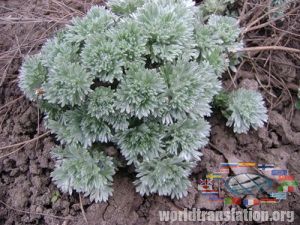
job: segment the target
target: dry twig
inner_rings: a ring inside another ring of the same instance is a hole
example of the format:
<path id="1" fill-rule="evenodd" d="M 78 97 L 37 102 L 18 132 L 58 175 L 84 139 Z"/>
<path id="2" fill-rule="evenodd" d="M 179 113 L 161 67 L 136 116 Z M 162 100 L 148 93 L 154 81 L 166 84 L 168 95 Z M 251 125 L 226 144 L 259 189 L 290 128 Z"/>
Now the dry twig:
<path id="1" fill-rule="evenodd" d="M 9 205 L 0 199 L 0 203 L 4 205 L 7 208 L 11 210 L 23 213 L 35 215 L 41 215 L 47 217 L 49 217 L 57 219 L 66 220 L 73 220 L 71 221 L 75 220 L 73 218 L 69 218 L 57 216 L 52 215 L 43 213 L 32 212 L 21 210 L 22 209 L 17 209 Z"/>
<path id="2" fill-rule="evenodd" d="M 287 52 L 300 53 L 300 49 L 290 48 L 291 47 L 277 46 L 259 46 L 257 47 L 248 47 L 241 49 L 238 50 L 238 52 L 248 52 L 259 51 L 274 50 L 285 51 Z"/>
<path id="3" fill-rule="evenodd" d="M 85 212 L 83 207 L 82 200 L 80 192 L 79 194 L 80 206 L 83 217 L 87 225 L 89 225 Z"/>
<path id="4" fill-rule="evenodd" d="M 41 138 L 48 136 L 50 133 L 50 131 L 47 132 L 39 136 L 29 140 L 22 142 L 14 144 L 8 146 L 0 147 L 0 150 L 2 150 L 10 148 L 17 147 L 21 145 L 25 145 L 29 143 L 33 142 Z"/>

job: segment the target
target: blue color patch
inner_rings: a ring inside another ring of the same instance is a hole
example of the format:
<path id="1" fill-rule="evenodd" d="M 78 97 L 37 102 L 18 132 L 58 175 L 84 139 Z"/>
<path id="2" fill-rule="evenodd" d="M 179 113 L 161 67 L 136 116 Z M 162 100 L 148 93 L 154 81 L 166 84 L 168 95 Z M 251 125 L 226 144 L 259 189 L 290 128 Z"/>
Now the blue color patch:
<path id="1" fill-rule="evenodd" d="M 288 170 L 271 170 L 271 175 L 278 176 L 288 175 Z"/>
<path id="2" fill-rule="evenodd" d="M 286 200 L 287 198 L 287 193 L 285 192 L 274 192 L 276 193 L 271 193 L 270 196 L 277 199 L 278 200 Z"/>

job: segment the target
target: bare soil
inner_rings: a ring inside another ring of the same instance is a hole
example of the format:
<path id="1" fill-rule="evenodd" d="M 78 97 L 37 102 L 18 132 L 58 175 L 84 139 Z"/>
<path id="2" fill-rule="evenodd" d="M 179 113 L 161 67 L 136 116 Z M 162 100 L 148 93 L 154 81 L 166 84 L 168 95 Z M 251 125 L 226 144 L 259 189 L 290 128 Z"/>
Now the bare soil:
<path id="1" fill-rule="evenodd" d="M 133 184 L 134 174 L 121 169 L 114 178 L 114 194 L 107 203 L 95 204 L 82 197 L 82 205 L 78 194 L 69 195 L 61 193 L 51 181 L 50 176 L 54 163 L 50 157 L 50 149 L 57 143 L 53 137 L 47 134 L 42 121 L 42 117 L 37 108 L 36 103 L 27 101 L 18 88 L 18 72 L 24 56 L 29 53 L 37 52 L 48 37 L 54 34 L 56 30 L 68 22 L 72 16 L 81 16 L 91 5 L 101 3 L 101 1 L 15 0 L 0 0 L 0 6 L 0 154 L 0 224 L 6 225 L 29 224 L 52 225 L 78 225 L 82 224 L 97 225 L 118 225 L 168 224 L 159 221 L 158 210 L 180 210 L 184 208 L 198 208 L 204 210 L 226 210 L 233 206 L 209 203 L 207 199 L 197 191 L 196 180 L 201 178 L 209 171 L 215 170 L 221 162 L 237 160 L 264 163 L 273 163 L 288 170 L 300 182 L 300 111 L 294 108 L 297 92 L 297 86 L 300 79 L 300 54 L 278 51 L 248 52 L 236 74 L 224 76 L 224 85 L 228 90 L 238 86 L 244 86 L 260 90 L 266 98 L 269 111 L 269 121 L 265 128 L 250 132 L 246 135 L 237 135 L 225 126 L 225 119 L 217 111 L 210 119 L 212 126 L 210 144 L 202 150 L 204 155 L 191 177 L 193 184 L 188 196 L 180 200 L 173 200 L 155 195 L 143 198 L 136 192 Z M 284 21 L 275 22 L 247 32 L 244 37 L 248 46 L 280 45 L 300 49 L 300 10 L 298 4 Z M 264 12 L 263 1 L 240 1 L 241 24 L 246 27 L 261 16 Z M 279 204 L 254 206 L 255 210 L 295 210 L 295 224 L 300 224 L 300 200 L 299 193 L 291 193 L 286 201 Z M 269 21 L 264 18 L 255 23 L 252 27 Z M 2 148 L 16 143 L 24 143 L 7 149 Z M 286 224 L 283 222 L 275 223 L 265 222 L 264 224 Z M 226 224 L 242 224 L 238 222 L 227 222 Z M 201 222 L 191 222 L 187 224 L 202 224 Z M 185 224 L 183 221 L 172 224 Z M 203 222 L 204 224 L 217 224 L 213 223 Z"/>

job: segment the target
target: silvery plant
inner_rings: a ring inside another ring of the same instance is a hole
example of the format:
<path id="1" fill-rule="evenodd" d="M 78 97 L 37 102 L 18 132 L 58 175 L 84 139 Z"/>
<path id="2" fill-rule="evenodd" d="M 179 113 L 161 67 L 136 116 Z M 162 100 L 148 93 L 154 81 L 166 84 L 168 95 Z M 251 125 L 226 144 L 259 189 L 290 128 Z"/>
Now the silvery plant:
<path id="1" fill-rule="evenodd" d="M 188 177 L 202 154 L 199 150 L 208 143 L 210 126 L 205 118 L 211 114 L 211 102 L 221 89 L 220 77 L 228 68 L 234 58 L 232 53 L 242 46 L 239 38 L 240 30 L 237 19 L 217 13 L 207 14 L 207 7 L 198 6 L 191 0 L 114 0 L 108 2 L 107 8 L 100 6 L 93 6 L 83 18 L 74 18 L 72 22 L 45 43 L 39 53 L 26 58 L 21 68 L 19 86 L 29 100 L 35 100 L 45 115 L 44 120 L 46 125 L 62 144 L 51 151 L 56 165 L 51 175 L 56 185 L 64 192 L 72 193 L 74 191 L 82 193 L 93 201 L 106 201 L 112 194 L 113 177 L 118 168 L 117 158 L 108 156 L 104 146 L 114 145 L 128 164 L 135 168 L 136 178 L 134 182 L 136 189 L 141 195 L 157 194 L 179 199 L 187 194 L 187 190 L 191 183 Z M 236 120 L 237 114 L 233 109 L 232 120 Z M 238 99 L 234 99 L 233 104 L 238 104 Z"/>
<path id="2" fill-rule="evenodd" d="M 256 130 L 260 127 L 263 127 L 268 118 L 267 114 L 267 110 L 264 104 L 262 95 L 258 92 L 253 90 L 249 90 L 242 88 L 238 89 L 229 93 L 228 103 L 227 107 L 226 112 L 228 116 L 228 120 L 226 124 L 228 126 L 233 126 L 234 132 L 239 134 L 242 133 L 247 133 L 251 127 Z"/>

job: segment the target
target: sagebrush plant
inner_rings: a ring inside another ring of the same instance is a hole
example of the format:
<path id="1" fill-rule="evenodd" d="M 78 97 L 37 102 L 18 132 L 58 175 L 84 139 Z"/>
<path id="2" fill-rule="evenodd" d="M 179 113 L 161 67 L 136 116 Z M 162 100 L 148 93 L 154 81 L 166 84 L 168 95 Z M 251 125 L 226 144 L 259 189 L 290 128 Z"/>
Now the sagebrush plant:
<path id="1" fill-rule="evenodd" d="M 235 2 L 235 0 L 207 0 L 203 2 L 203 3 L 200 7 L 200 14 L 201 12 L 203 16 L 208 16 L 212 14 L 222 14 L 226 11 L 227 7 Z"/>
<path id="2" fill-rule="evenodd" d="M 204 117 L 211 114 L 211 103 L 213 98 L 221 89 L 220 77 L 223 72 L 228 69 L 233 53 L 242 46 L 239 40 L 240 30 L 237 19 L 226 16 L 214 14 L 208 7 L 196 6 L 192 0 L 113 0 L 108 3 L 109 9 L 99 6 L 92 7 L 84 18 L 75 18 L 70 25 L 63 29 L 53 38 L 47 41 L 39 54 L 28 57 L 23 64 L 20 75 L 20 88 L 30 100 L 37 100 L 45 115 L 45 124 L 55 135 L 62 144 L 53 150 L 53 156 L 56 162 L 56 168 L 51 175 L 54 181 L 62 191 L 72 193 L 73 190 L 83 193 L 96 201 L 106 201 L 112 193 L 112 178 L 117 169 L 115 159 L 107 156 L 104 150 L 103 144 L 109 145 L 114 144 L 127 161 L 135 167 L 137 174 L 135 184 L 139 193 L 144 194 L 156 193 L 178 198 L 187 195 L 187 189 L 191 184 L 188 177 L 202 154 L 199 150 L 207 144 L 211 127 Z"/>
<path id="3" fill-rule="evenodd" d="M 234 132 L 239 133 L 246 133 L 251 127 L 255 129 L 259 128 L 264 126 L 264 122 L 267 122 L 268 117 L 267 114 L 267 110 L 264 104 L 263 97 L 259 92 L 242 88 L 234 91 L 229 94 L 229 100 L 228 107 L 227 111 L 231 114 L 228 119 L 227 126 L 233 126 Z"/>
<path id="4" fill-rule="evenodd" d="M 258 128 L 263 127 L 265 122 L 267 122 L 268 117 L 267 113 L 267 109 L 264 102 L 263 97 L 259 92 L 253 90 L 249 90 L 244 88 L 240 88 L 229 93 L 224 91 L 215 97 L 215 105 L 221 108 L 223 115 L 228 119 L 226 125 L 233 128 L 234 132 L 239 134 L 243 133 L 247 133 L 251 127 L 256 130 Z"/>

